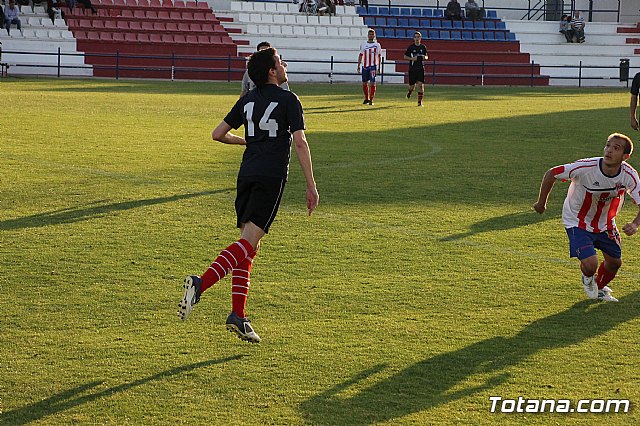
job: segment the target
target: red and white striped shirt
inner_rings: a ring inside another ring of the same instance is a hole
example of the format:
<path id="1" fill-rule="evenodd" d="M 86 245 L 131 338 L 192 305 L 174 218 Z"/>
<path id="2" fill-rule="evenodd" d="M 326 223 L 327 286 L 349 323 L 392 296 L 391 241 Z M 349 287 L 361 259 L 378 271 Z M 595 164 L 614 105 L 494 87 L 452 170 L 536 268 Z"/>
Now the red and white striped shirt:
<path id="1" fill-rule="evenodd" d="M 565 228 L 577 227 L 593 233 L 599 233 L 616 229 L 615 217 L 621 209 L 624 202 L 625 193 L 628 193 L 636 204 L 640 204 L 640 179 L 636 170 L 624 161 L 617 175 L 613 176 L 605 175 L 602 170 L 603 157 L 594 157 L 559 166 L 552 169 L 555 178 L 563 181 L 572 180 L 563 206 L 562 219 Z"/>
<path id="2" fill-rule="evenodd" d="M 363 68 L 380 65 L 380 55 L 382 54 L 382 50 L 381 45 L 377 42 L 370 42 L 366 41 L 361 44 L 360 53 L 362 57 L 362 64 Z"/>

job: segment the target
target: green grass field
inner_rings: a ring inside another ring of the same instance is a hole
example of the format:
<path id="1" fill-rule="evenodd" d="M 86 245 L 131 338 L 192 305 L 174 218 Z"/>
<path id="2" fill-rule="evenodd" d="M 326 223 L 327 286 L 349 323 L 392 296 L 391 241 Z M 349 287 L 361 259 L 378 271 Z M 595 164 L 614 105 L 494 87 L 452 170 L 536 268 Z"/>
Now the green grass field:
<path id="1" fill-rule="evenodd" d="M 219 251 L 237 238 L 234 210 L 235 179 L 243 148 L 212 142 L 210 133 L 236 100 L 240 84 L 6 79 L 1 84 L 5 107 L 0 126 L 0 360 L 0 424 L 223 425 L 638 424 L 640 398 L 638 336 L 640 321 L 640 236 L 622 238 L 625 264 L 612 286 L 620 304 L 586 301 L 576 261 L 570 259 L 560 214 L 567 184 L 557 185 L 544 216 L 531 211 L 543 173 L 554 165 L 601 154 L 607 136 L 614 131 L 629 132 L 627 90 L 429 87 L 423 110 L 404 98 L 405 86 L 379 85 L 375 107 L 362 106 L 360 86 L 291 84 L 303 103 L 321 203 L 313 217 L 306 217 L 303 177 L 294 153 L 289 183 L 278 218 L 264 241 L 253 271 L 247 314 L 264 341 L 259 345 L 246 344 L 224 330 L 224 321 L 231 307 L 229 278 L 207 291 L 189 319 L 182 323 L 176 315 L 183 276 L 203 272 Z M 632 412 L 613 414 L 490 414 L 490 395 L 510 399 L 630 399 Z M 623 224 L 637 214 L 629 199 L 618 221 Z M 638 153 L 629 163 L 640 167 Z"/>

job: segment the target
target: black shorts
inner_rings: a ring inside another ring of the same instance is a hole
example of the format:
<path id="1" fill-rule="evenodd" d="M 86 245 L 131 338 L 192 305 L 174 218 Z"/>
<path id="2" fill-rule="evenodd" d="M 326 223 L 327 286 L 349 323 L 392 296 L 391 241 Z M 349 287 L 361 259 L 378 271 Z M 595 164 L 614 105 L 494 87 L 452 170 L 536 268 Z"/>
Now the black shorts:
<path id="1" fill-rule="evenodd" d="M 238 177 L 237 184 L 237 194 L 235 204 L 237 216 L 237 227 L 240 228 L 246 223 L 250 221 L 267 233 L 278 211 L 286 181 L 280 178 L 266 177 Z"/>
<path id="2" fill-rule="evenodd" d="M 413 85 L 418 81 L 424 83 L 425 75 L 423 66 L 416 68 L 410 68 L 409 73 L 409 85 Z"/>

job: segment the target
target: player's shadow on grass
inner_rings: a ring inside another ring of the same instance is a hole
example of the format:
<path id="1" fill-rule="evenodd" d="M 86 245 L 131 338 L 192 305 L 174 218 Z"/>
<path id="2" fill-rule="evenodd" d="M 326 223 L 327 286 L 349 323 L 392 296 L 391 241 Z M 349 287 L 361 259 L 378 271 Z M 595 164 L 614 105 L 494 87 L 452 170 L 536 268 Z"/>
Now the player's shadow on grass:
<path id="1" fill-rule="evenodd" d="M 99 205 L 89 207 L 64 209 L 17 218 L 0 221 L 0 230 L 12 230 L 28 228 L 34 228 L 52 225 L 66 224 L 83 221 L 100 217 L 113 212 L 129 210 L 137 208 L 166 203 L 198 197 L 234 191 L 233 187 L 219 190 L 204 191 L 154 198 Z"/>
<path id="2" fill-rule="evenodd" d="M 321 425 L 365 425 L 381 423 L 426 410 L 483 392 L 491 390 L 509 378 L 511 369 L 541 351 L 569 347 L 600 336 L 620 325 L 637 318 L 640 314 L 640 290 L 620 299 L 620 303 L 601 303 L 585 300 L 577 303 L 565 311 L 534 321 L 512 337 L 495 336 L 454 351 L 441 354 L 416 363 L 385 379 L 380 380 L 361 390 L 348 392 L 350 387 L 364 381 L 385 366 L 379 365 L 304 402 L 300 408 L 309 423 Z"/>
<path id="3" fill-rule="evenodd" d="M 454 241 L 468 237 L 480 233 L 497 231 L 513 229 L 542 222 L 548 220 L 557 218 L 558 216 L 547 213 L 543 215 L 537 213 L 532 210 L 528 211 L 511 213 L 501 216 L 494 217 L 472 224 L 466 232 L 455 234 L 440 238 L 440 242 Z"/>
<path id="4" fill-rule="evenodd" d="M 84 404 L 138 387 L 153 381 L 162 380 L 195 370 L 240 359 L 244 355 L 236 355 L 228 357 L 195 363 L 163 371 L 154 375 L 142 378 L 138 380 L 111 387 L 98 391 L 93 389 L 101 385 L 104 381 L 95 381 L 67 390 L 35 403 L 0 414 L 0 425 L 23 425 L 72 408 Z"/>

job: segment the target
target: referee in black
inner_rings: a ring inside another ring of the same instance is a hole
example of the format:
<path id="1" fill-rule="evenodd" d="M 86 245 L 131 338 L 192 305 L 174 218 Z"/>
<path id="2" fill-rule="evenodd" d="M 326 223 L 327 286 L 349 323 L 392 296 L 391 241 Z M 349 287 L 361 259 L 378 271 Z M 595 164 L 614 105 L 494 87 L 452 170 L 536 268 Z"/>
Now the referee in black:
<path id="1" fill-rule="evenodd" d="M 246 145 L 237 180 L 237 194 L 235 203 L 240 239 L 223 250 L 202 276 L 191 275 L 185 279 L 185 292 L 178 314 L 184 320 L 188 316 L 203 292 L 232 271 L 232 311 L 227 318 L 226 327 L 243 340 L 256 343 L 261 340 L 252 327 L 244 312 L 249 286 L 249 274 L 253 260 L 259 248 L 262 237 L 267 233 L 276 216 L 288 175 L 292 141 L 306 181 L 306 205 L 309 216 L 317 208 L 319 198 L 313 173 L 311 156 L 305 133 L 305 125 L 302 106 L 296 94 L 278 87 L 287 81 L 286 65 L 273 47 L 253 53 L 248 63 L 248 74 L 257 87 L 238 100 L 232 109 L 212 133 L 213 139 L 226 144 Z M 244 124 L 245 138 L 230 133 L 231 129 L 237 129 Z"/>
<path id="2" fill-rule="evenodd" d="M 404 59 L 409 60 L 409 89 L 406 96 L 409 100 L 414 90 L 417 83 L 418 86 L 418 106 L 422 106 L 422 102 L 424 94 L 424 71 L 423 60 L 427 60 L 428 58 L 426 46 L 421 43 L 422 35 L 419 31 L 415 31 L 413 37 L 414 42 L 408 47 L 404 55 Z"/>

